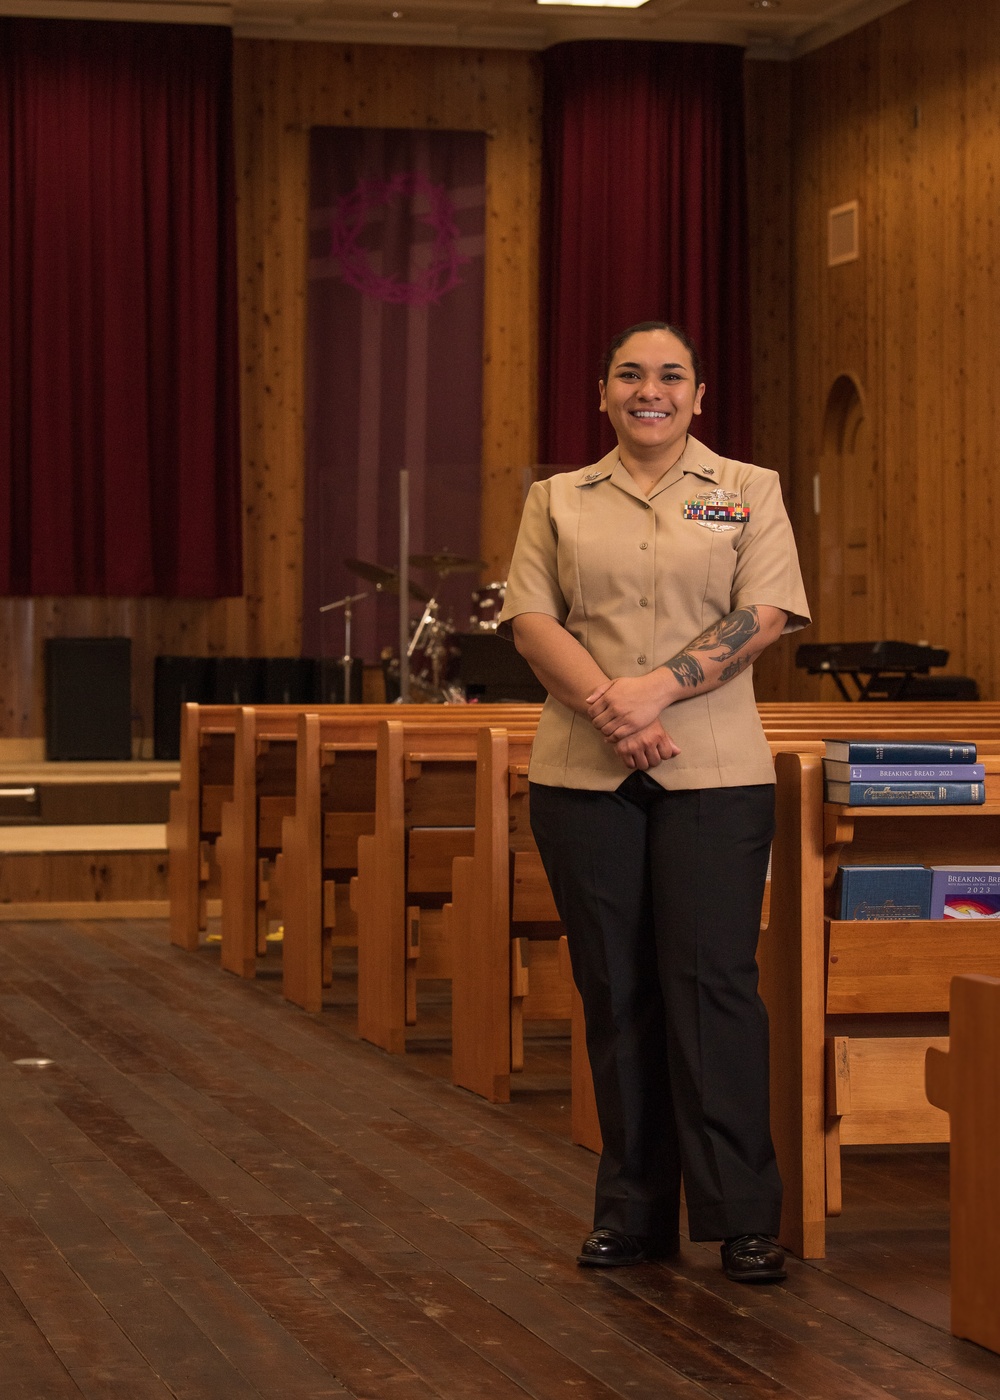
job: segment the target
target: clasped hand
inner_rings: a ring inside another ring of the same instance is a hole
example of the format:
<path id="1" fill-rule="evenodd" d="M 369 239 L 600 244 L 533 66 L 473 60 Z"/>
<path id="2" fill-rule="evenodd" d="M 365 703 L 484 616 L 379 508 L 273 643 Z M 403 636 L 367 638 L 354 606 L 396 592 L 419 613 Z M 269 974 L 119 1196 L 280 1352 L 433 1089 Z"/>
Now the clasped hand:
<path id="1" fill-rule="evenodd" d="M 650 677 L 625 678 L 607 681 L 586 697 L 587 712 L 592 722 L 608 743 L 613 746 L 628 768 L 645 770 L 679 753 L 679 749 L 663 728 L 659 718 L 663 707 L 659 690 Z"/>

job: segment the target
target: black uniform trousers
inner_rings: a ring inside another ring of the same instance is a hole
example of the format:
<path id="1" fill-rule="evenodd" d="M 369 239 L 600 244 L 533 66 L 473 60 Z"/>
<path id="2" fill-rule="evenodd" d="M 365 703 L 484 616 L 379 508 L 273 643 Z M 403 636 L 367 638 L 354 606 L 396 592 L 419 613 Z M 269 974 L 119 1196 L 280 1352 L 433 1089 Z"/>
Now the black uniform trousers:
<path id="1" fill-rule="evenodd" d="M 603 1143 L 597 1181 L 594 1225 L 669 1241 L 677 1234 L 682 1174 L 691 1239 L 722 1239 L 748 1233 L 778 1233 L 782 1192 L 769 1127 L 767 1015 L 757 989 L 756 946 L 773 824 L 773 785 L 666 791 L 646 773 L 634 772 L 614 793 L 530 785 L 531 824 L 567 935 L 574 976 L 584 1004 L 588 1047 Z"/>

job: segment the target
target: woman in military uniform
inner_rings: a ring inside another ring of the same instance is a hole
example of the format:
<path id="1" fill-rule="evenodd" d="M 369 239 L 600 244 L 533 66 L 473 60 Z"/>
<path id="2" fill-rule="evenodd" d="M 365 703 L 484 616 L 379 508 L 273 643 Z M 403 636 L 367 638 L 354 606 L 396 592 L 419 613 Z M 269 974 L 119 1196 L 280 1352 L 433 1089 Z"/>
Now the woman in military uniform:
<path id="1" fill-rule="evenodd" d="M 691 1239 L 722 1241 L 722 1264 L 731 1278 L 758 1283 L 784 1277 L 784 1256 L 776 1241 L 782 1192 L 769 1130 L 767 1016 L 757 990 L 756 945 L 773 823 L 773 765 L 754 702 L 751 663 L 776 638 L 809 622 L 796 551 L 776 472 L 717 456 L 689 434 L 705 391 L 697 354 L 686 333 L 659 321 L 629 327 L 610 347 L 599 384 L 600 406 L 615 430 L 618 446 L 596 465 L 538 482 L 528 492 L 500 621 L 548 690 L 529 769 L 532 825 L 568 938 L 575 979 L 582 995 L 603 1147 L 598 1173 L 593 1230 L 580 1247 L 580 1265 L 623 1266 L 676 1253 L 682 1177 Z"/>

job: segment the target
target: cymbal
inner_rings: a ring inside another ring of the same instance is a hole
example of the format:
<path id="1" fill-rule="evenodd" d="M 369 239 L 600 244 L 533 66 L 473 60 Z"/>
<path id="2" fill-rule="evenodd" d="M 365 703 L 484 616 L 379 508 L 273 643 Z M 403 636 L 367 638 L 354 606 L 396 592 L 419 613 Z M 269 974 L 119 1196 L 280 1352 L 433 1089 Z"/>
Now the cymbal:
<path id="1" fill-rule="evenodd" d="M 459 556 L 446 549 L 436 553 L 410 556 L 409 562 L 413 567 L 431 569 L 443 576 L 453 572 L 478 571 L 486 567 L 484 561 Z"/>
<path id="2" fill-rule="evenodd" d="M 352 572 L 374 584 L 379 591 L 395 594 L 399 593 L 399 577 L 397 571 L 356 559 L 345 559 L 344 563 Z M 431 595 L 416 582 L 408 580 L 408 596 L 425 603 L 430 601 Z"/>

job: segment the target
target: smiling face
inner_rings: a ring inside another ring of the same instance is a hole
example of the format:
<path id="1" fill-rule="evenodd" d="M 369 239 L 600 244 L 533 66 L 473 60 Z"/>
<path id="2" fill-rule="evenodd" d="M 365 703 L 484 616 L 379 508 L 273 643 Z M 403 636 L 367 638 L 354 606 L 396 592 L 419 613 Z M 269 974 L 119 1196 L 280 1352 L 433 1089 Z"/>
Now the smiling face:
<path id="1" fill-rule="evenodd" d="M 637 461 L 661 461 L 668 467 L 682 452 L 692 417 L 700 413 L 705 384 L 697 384 L 690 353 L 676 336 L 665 330 L 635 332 L 615 351 L 606 380 L 600 381 L 600 409 L 607 413 L 627 465 L 627 456 Z"/>

